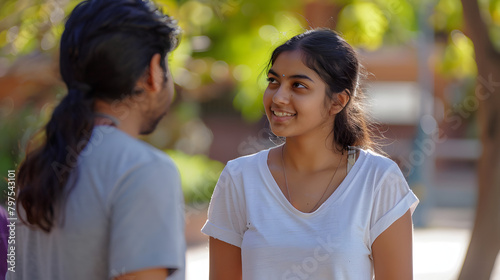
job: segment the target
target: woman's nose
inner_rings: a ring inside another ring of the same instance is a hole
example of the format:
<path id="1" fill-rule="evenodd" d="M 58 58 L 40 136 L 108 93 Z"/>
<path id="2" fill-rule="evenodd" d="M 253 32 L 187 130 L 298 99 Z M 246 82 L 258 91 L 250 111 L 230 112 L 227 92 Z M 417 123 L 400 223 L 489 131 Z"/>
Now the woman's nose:
<path id="1" fill-rule="evenodd" d="M 274 103 L 279 104 L 286 104 L 288 103 L 290 99 L 290 95 L 286 89 L 282 86 L 280 86 L 276 92 L 274 94 L 272 99 Z"/>

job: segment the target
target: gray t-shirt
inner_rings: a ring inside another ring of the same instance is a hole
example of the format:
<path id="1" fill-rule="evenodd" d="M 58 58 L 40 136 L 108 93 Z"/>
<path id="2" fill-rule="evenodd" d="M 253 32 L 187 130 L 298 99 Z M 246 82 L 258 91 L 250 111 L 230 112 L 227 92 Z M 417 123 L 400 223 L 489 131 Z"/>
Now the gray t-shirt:
<path id="1" fill-rule="evenodd" d="M 57 226 L 48 234 L 40 230 L 33 230 L 18 222 L 16 228 L 16 255 L 15 272 L 7 272 L 7 279 L 32 280 L 40 279 L 47 280 L 89 280 L 110 279 L 124 273 L 150 268 L 165 267 L 173 273 L 167 279 L 185 279 L 185 251 L 183 199 L 179 174 L 172 160 L 164 153 L 128 135 L 113 127 L 105 126 L 97 126 L 93 132 L 91 140 L 78 158 L 78 177 L 73 171 L 69 181 L 76 179 L 76 183 L 61 208 Z M 75 163 L 75 159 L 69 156 L 65 164 Z"/>

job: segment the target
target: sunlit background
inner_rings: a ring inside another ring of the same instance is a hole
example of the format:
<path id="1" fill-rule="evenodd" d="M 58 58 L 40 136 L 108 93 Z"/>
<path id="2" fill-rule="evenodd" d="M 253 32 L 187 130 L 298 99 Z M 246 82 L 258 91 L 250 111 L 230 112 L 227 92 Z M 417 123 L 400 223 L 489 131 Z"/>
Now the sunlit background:
<path id="1" fill-rule="evenodd" d="M 207 205 L 219 174 L 228 160 L 272 146 L 271 136 L 263 113 L 262 96 L 265 86 L 265 70 L 272 50 L 279 44 L 310 27 L 329 27 L 338 31 L 356 48 L 369 75 L 363 83 L 368 100 L 369 113 L 378 124 L 373 128 L 376 134 L 386 138 L 380 142 L 384 151 L 399 164 L 411 187 L 421 201 L 414 216 L 415 229 L 414 261 L 415 279 L 457 279 L 466 253 L 472 230 L 477 196 L 477 163 L 483 147 L 479 139 L 477 72 L 473 42 L 467 36 L 461 2 L 457 0 L 303 0 L 239 0 L 156 1 L 165 12 L 176 18 L 183 31 L 181 43 L 168 60 L 176 85 L 176 98 L 167 117 L 161 122 L 156 132 L 143 139 L 169 154 L 176 161 L 181 173 L 186 203 L 186 234 L 188 242 L 188 279 L 208 279 L 207 238 L 199 232 L 206 218 Z M 66 92 L 58 72 L 58 44 L 65 18 L 79 1 L 67 0 L 0 0 L 0 173 L 16 168 L 22 159 L 26 141 L 48 120 L 54 106 Z M 500 44 L 500 0 L 484 0 L 479 2 L 493 44 Z M 490 279 L 500 279 L 500 263 L 498 259 Z M 486 90 L 491 77 L 482 77 Z M 3 194 L 7 184 L 2 180 L 0 184 Z"/>

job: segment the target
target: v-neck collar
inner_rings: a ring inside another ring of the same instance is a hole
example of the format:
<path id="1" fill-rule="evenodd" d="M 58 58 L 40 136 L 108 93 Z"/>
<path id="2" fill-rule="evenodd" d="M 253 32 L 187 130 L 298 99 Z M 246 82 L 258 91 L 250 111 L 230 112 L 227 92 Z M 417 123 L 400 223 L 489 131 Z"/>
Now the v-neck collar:
<path id="1" fill-rule="evenodd" d="M 330 205 L 339 199 L 349 186 L 354 177 L 358 173 L 360 166 L 364 163 L 366 155 L 366 151 L 360 149 L 359 157 L 354 164 L 350 171 L 337 188 L 315 211 L 309 213 L 300 211 L 292 205 L 284 195 L 272 174 L 267 163 L 270 149 L 267 149 L 261 153 L 259 161 L 260 171 L 270 191 L 283 206 L 295 215 L 303 217 L 311 217 L 317 215 Z"/>

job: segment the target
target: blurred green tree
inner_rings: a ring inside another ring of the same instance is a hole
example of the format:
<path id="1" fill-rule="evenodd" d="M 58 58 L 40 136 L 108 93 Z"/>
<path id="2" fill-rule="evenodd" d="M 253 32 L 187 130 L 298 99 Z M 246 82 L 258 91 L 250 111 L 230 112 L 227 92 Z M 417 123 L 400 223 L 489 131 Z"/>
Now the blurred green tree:
<path id="1" fill-rule="evenodd" d="M 217 181 L 224 166 L 223 164 L 217 161 L 211 160 L 206 155 L 189 155 L 177 150 L 168 150 L 167 153 L 173 160 L 179 169 L 182 182 L 182 187 L 186 204 L 191 205 L 201 204 L 203 208 L 210 199 Z"/>

